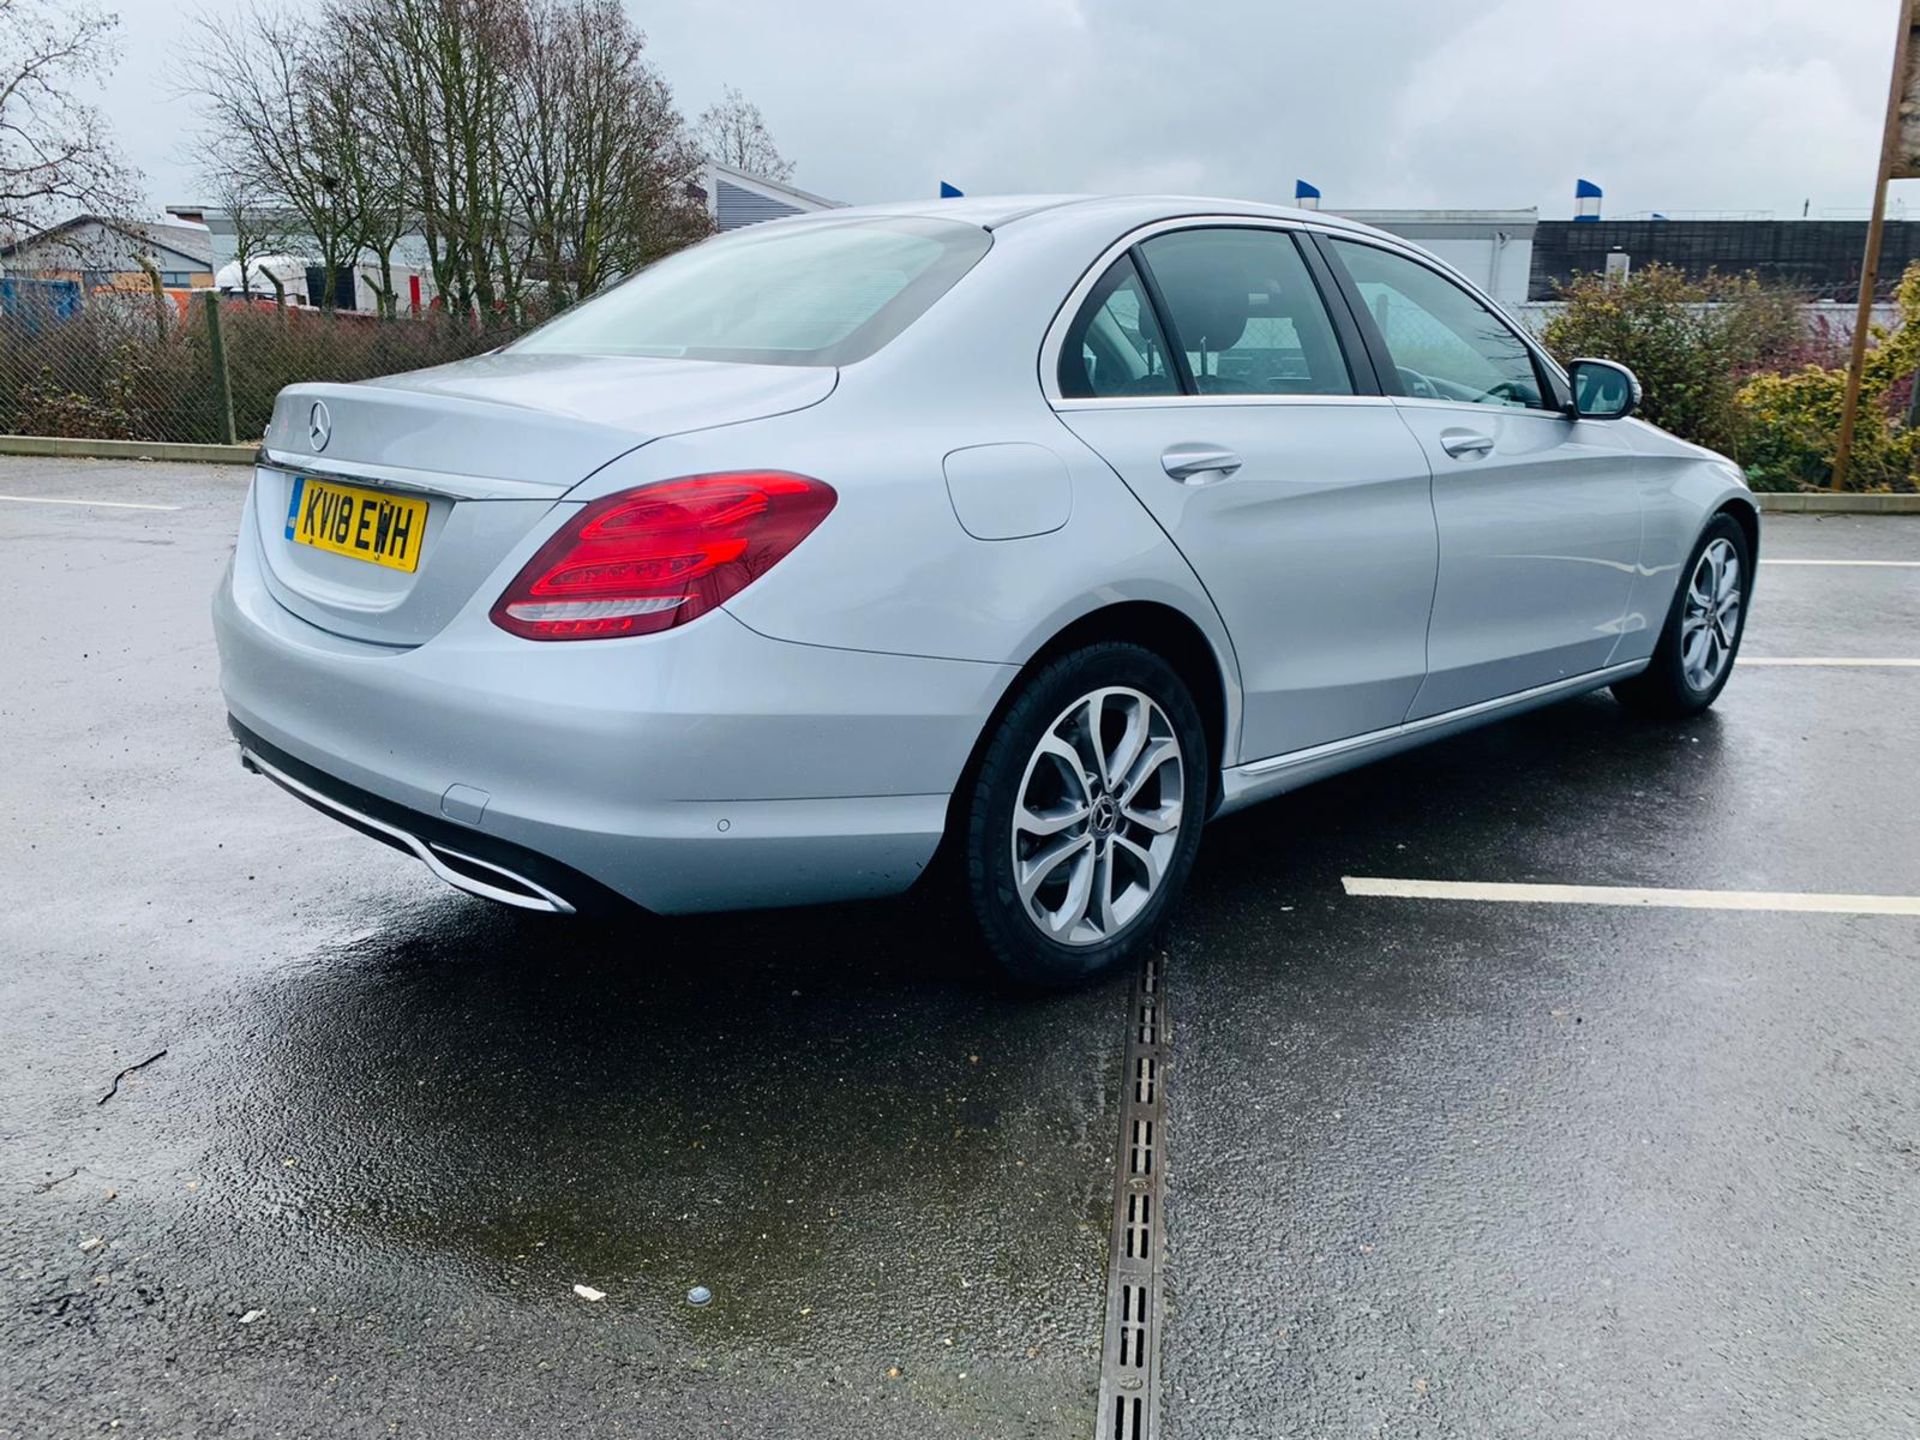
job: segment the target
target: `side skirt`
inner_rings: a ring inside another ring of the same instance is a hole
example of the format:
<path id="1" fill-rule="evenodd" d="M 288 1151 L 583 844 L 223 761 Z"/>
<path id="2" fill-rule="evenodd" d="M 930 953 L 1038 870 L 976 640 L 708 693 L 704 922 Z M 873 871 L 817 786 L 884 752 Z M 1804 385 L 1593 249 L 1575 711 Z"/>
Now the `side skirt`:
<path id="1" fill-rule="evenodd" d="M 1408 749 L 1607 686 L 1645 670 L 1649 660 L 1642 658 L 1392 727 L 1231 767 L 1222 773 L 1222 800 L 1214 816 L 1224 815 L 1282 793 Z"/>

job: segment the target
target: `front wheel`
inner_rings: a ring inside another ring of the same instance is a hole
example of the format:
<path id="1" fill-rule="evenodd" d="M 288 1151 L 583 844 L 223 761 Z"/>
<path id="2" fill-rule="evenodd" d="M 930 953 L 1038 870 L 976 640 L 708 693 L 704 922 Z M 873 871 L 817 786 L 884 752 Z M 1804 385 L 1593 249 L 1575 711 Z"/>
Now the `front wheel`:
<path id="1" fill-rule="evenodd" d="M 1027 681 L 990 740 L 969 800 L 966 835 L 968 894 L 986 942 L 1005 970 L 1024 983 L 1057 988 L 1089 978 L 1135 957 L 1182 888 L 1193 863 L 1209 797 L 1211 762 L 1197 706 L 1183 681 L 1159 655 L 1134 645 L 1109 641 L 1055 659 Z"/>
<path id="2" fill-rule="evenodd" d="M 1743 635 L 1752 570 L 1751 548 L 1744 530 L 1732 517 L 1721 513 L 1707 526 L 1683 570 L 1683 579 L 1647 671 L 1611 687 L 1616 698 L 1631 710 L 1657 718 L 1683 718 L 1711 707 L 1729 679 Z"/>

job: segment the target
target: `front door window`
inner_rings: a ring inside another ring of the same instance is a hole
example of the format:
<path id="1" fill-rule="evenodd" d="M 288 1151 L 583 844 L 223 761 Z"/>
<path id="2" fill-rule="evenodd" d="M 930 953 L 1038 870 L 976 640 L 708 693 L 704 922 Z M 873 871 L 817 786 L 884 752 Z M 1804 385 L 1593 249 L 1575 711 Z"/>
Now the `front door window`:
<path id="1" fill-rule="evenodd" d="M 1335 238 L 1331 245 L 1344 264 L 1385 343 L 1405 395 L 1505 407 L 1544 408 L 1540 377 L 1530 350 L 1505 321 L 1467 291 L 1425 265 L 1376 246 Z"/>

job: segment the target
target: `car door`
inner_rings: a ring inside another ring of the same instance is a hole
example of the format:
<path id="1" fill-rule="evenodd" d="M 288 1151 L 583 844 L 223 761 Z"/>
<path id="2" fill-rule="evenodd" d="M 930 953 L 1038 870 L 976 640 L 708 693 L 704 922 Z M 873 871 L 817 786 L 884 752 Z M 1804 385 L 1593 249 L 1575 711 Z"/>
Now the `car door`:
<path id="1" fill-rule="evenodd" d="M 1617 426 L 1603 420 L 1575 419 L 1560 408 L 1562 385 L 1503 316 L 1454 279 L 1407 253 L 1357 238 L 1324 236 L 1322 245 L 1337 266 L 1384 383 L 1431 464 L 1440 561 L 1427 654 L 1428 675 L 1407 718 L 1424 718 L 1605 668 L 1624 628 L 1640 557 L 1641 519 L 1632 448 Z"/>
<path id="2" fill-rule="evenodd" d="M 1239 664 L 1244 695 L 1240 761 L 1267 758 L 1399 724 L 1422 682 L 1437 551 L 1427 458 L 1378 385 L 1346 308 L 1326 304 L 1333 282 L 1322 258 L 1287 229 L 1249 224 L 1160 227 L 1112 258 L 1068 308 L 1048 391 L 1064 423 L 1106 460 L 1186 556 L 1226 622 Z"/>

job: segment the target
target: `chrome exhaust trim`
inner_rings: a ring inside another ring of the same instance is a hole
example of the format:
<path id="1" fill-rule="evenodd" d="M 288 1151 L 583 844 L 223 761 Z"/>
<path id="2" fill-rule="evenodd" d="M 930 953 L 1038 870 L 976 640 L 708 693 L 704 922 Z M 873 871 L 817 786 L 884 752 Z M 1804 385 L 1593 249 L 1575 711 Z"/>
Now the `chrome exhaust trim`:
<path id="1" fill-rule="evenodd" d="M 358 829 L 374 832 L 417 857 L 438 879 L 453 887 L 513 907 L 554 914 L 575 914 L 575 906 L 540 884 L 510 869 L 422 838 L 335 800 L 292 776 L 242 744 L 240 755 L 242 767 L 270 780 L 311 805 Z M 487 875 L 499 877 L 514 889 L 487 879 Z"/>

